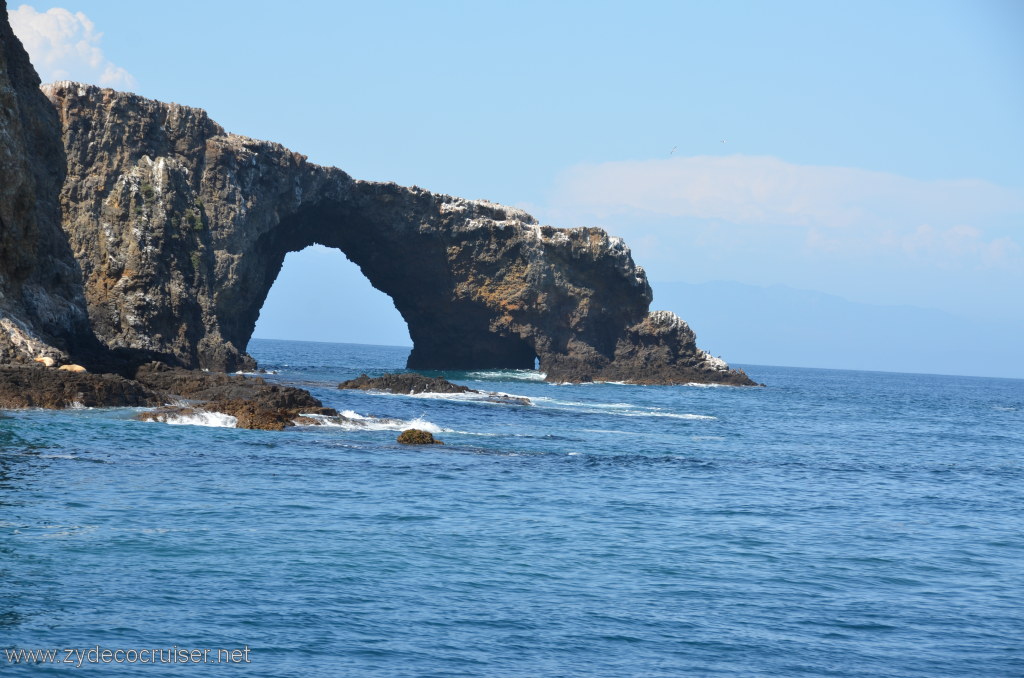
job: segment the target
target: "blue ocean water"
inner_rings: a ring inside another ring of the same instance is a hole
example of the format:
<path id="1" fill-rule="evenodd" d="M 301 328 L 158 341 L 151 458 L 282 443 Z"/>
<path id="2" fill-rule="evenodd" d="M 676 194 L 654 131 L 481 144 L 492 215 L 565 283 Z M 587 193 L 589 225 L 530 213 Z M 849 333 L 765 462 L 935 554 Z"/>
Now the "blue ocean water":
<path id="1" fill-rule="evenodd" d="M 369 419 L 366 427 L 298 427 L 281 433 L 135 421 L 128 409 L 5 412 L 0 419 L 0 646 L 7 648 L 250 648 L 249 663 L 219 667 L 245 676 L 646 676 L 1024 676 L 1024 381 L 976 378 L 745 366 L 766 388 L 551 385 L 531 372 L 445 373 L 454 382 L 533 398 L 531 408 L 467 400 L 337 391 L 341 379 L 400 369 L 405 348 L 257 340 L 249 348 L 276 381 L 302 384 L 329 405 L 365 417 L 391 417 L 432 429 L 445 446 L 405 447 L 394 442 L 401 425 Z M 192 675 L 217 669 L 184 664 L 14 665 L 0 655 L 0 672 L 16 676 L 115 671 L 120 675 Z"/>

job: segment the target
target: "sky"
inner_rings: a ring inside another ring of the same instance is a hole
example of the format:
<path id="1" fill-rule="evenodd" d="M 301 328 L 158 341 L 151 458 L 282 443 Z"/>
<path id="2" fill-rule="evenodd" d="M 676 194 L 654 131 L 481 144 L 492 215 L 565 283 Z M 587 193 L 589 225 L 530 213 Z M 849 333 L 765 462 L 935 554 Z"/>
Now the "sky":
<path id="1" fill-rule="evenodd" d="M 555 226 L 599 226 L 625 239 L 654 286 L 656 307 L 676 311 L 701 335 L 722 336 L 721 314 L 687 296 L 701 291 L 720 295 L 719 306 L 757 319 L 757 329 L 729 343 L 731 361 L 763 360 L 758 335 L 786 333 L 798 354 L 803 340 L 788 315 L 759 313 L 756 290 L 772 289 L 772 300 L 800 308 L 810 291 L 859 317 L 888 318 L 876 331 L 908 345 L 947 341 L 937 355 L 984 346 L 987 353 L 971 367 L 951 360 L 907 366 L 908 370 L 1024 376 L 1020 335 L 1024 330 L 1024 61 L 1024 4 L 1015 0 L 865 2 L 377 2 L 219 2 L 131 3 L 67 0 L 10 6 L 11 19 L 44 80 L 75 79 L 203 108 L 229 131 L 275 141 L 359 178 L 422 186 L 434 191 L 516 205 Z M 290 255 L 261 315 L 255 336 L 408 345 L 402 318 L 339 252 L 313 248 Z M 900 370 L 900 364 L 874 362 L 837 343 L 831 353 L 814 352 L 815 366 Z M 921 309 L 958 327 L 955 341 L 924 322 L 915 337 L 915 314 L 875 312 L 879 307 Z M 365 322 L 348 323 L 344 316 L 357 312 Z"/>

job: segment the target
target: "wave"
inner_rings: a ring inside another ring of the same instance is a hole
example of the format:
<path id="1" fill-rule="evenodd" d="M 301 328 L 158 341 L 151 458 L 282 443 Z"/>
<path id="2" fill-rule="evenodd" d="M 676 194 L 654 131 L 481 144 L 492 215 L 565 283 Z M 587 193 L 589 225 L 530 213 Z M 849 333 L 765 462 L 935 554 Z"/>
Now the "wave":
<path id="1" fill-rule="evenodd" d="M 717 417 L 710 415 L 668 412 L 656 407 L 645 408 L 627 403 L 601 403 L 578 401 L 565 401 L 544 397 L 535 397 L 534 401 L 540 403 L 549 403 L 556 406 L 550 409 L 562 409 L 573 410 L 583 413 L 630 417 L 656 417 L 689 420 L 716 420 Z"/>
<path id="2" fill-rule="evenodd" d="M 425 392 L 410 395 L 418 398 L 480 403 L 498 405 L 532 405 L 531 400 L 524 396 L 502 392 L 489 392 L 463 393 L 441 393 Z"/>
<path id="3" fill-rule="evenodd" d="M 302 417 L 317 422 L 312 424 L 300 421 L 295 423 L 300 426 L 322 426 L 351 431 L 402 431 L 413 428 L 433 433 L 446 433 L 455 431 L 437 425 L 425 419 L 421 416 L 410 420 L 404 420 L 396 418 L 365 416 L 350 410 L 345 410 L 338 416 L 334 416 L 315 414 L 303 414 Z"/>
<path id="4" fill-rule="evenodd" d="M 483 391 L 459 393 L 429 392 L 411 393 L 396 393 L 379 390 L 370 390 L 365 392 L 374 395 L 419 398 L 417 399 L 439 400 L 455 402 L 468 402 L 495 405 L 511 405 L 528 406 L 533 404 L 529 397 L 514 394 L 492 391 Z"/>
<path id="5" fill-rule="evenodd" d="M 157 413 L 148 421 L 155 421 L 172 425 L 187 425 L 213 427 L 235 428 L 237 424 L 237 418 L 231 415 L 217 412 L 196 411 L 188 413 Z"/>
<path id="6" fill-rule="evenodd" d="M 467 378 L 479 381 L 511 381 L 534 382 L 543 382 L 546 378 L 546 373 L 534 370 L 484 370 L 482 371 L 472 371 L 467 373 Z"/>

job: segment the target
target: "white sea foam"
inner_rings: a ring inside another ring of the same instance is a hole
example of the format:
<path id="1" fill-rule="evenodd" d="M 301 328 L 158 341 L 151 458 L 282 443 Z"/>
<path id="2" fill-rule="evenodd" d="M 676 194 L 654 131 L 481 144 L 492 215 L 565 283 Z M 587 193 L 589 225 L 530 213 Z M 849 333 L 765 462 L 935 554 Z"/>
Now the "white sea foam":
<path id="1" fill-rule="evenodd" d="M 426 392 L 409 395 L 416 398 L 465 402 L 473 402 L 496 405 L 531 405 L 530 399 L 524 396 L 494 391 L 486 392 L 464 393 L 446 393 Z"/>
<path id="2" fill-rule="evenodd" d="M 546 373 L 535 370 L 486 370 L 469 372 L 467 376 L 473 380 L 484 381 L 512 381 L 543 382 L 546 378 Z"/>
<path id="3" fill-rule="evenodd" d="M 175 413 L 159 414 L 152 420 L 172 425 L 187 425 L 213 427 L 218 427 L 235 428 L 237 424 L 237 418 L 231 415 L 217 412 L 211 412 L 197 411 L 189 414 Z"/>
<path id="4" fill-rule="evenodd" d="M 544 397 L 536 397 L 535 402 L 554 405 L 553 409 L 569 409 L 591 414 L 604 414 L 610 416 L 639 417 L 656 417 L 689 420 L 716 420 L 716 416 L 698 414 L 667 412 L 659 408 L 646 408 L 627 403 L 599 403 L 576 401 L 565 401 Z"/>
<path id="5" fill-rule="evenodd" d="M 421 392 L 413 394 L 396 394 L 399 395 L 408 395 L 412 397 L 424 399 L 446 400 L 457 401 L 467 401 L 482 400 L 480 393 L 451 393 L 429 392 Z"/>
<path id="6" fill-rule="evenodd" d="M 394 418 L 381 418 L 361 415 L 351 410 L 344 410 L 339 417 L 315 414 L 305 414 L 301 416 L 318 421 L 317 425 L 351 431 L 402 431 L 412 428 L 418 429 L 433 433 L 440 433 L 453 432 L 452 429 L 443 428 L 425 419 L 421 416 L 411 420 L 405 420 Z"/>
<path id="7" fill-rule="evenodd" d="M 570 407 L 582 407 L 602 409 L 634 409 L 638 406 L 628 403 L 607 403 L 580 401 L 564 401 L 543 396 L 533 398 L 538 402 L 546 402 L 555 405 Z"/>

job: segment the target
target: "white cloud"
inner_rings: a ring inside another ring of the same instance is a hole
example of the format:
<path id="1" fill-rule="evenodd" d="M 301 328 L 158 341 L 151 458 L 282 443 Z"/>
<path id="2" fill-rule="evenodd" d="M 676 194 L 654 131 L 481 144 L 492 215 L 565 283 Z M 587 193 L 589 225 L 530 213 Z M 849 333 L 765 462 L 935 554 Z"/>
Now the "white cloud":
<path id="1" fill-rule="evenodd" d="M 11 26 L 24 45 L 37 71 L 44 82 L 63 80 L 73 80 L 119 88 L 133 88 L 136 83 L 134 77 L 123 68 L 112 63 L 104 55 L 99 45 L 103 34 L 96 31 L 93 22 L 82 12 L 73 13 L 64 8 L 52 8 L 42 14 L 29 5 L 23 5 L 9 13 Z"/>
<path id="2" fill-rule="evenodd" d="M 942 181 L 922 181 L 891 174 L 841 167 L 796 165 L 776 158 L 735 155 L 727 157 L 684 157 L 656 160 L 613 162 L 573 167 L 559 178 L 551 208 L 563 211 L 577 211 L 601 217 L 630 213 L 722 220 L 736 224 L 794 226 L 825 228 L 878 226 L 912 222 L 935 215 L 943 221 L 954 223 L 986 216 L 1024 213 L 1024 194 L 976 180 Z"/>

